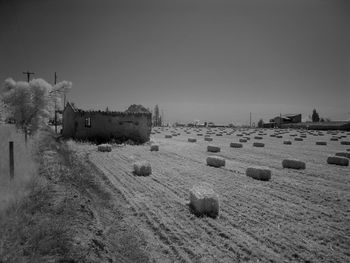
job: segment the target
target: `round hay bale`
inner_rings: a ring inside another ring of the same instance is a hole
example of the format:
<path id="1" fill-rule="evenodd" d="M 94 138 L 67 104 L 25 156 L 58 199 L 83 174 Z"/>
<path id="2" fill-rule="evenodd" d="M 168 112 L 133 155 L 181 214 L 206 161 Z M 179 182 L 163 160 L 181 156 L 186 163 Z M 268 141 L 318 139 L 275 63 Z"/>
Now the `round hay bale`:
<path id="1" fill-rule="evenodd" d="M 316 145 L 327 145 L 327 142 L 323 141 L 316 141 Z"/>
<path id="2" fill-rule="evenodd" d="M 214 139 L 210 137 L 205 137 L 204 140 L 207 141 L 212 141 Z"/>
<path id="3" fill-rule="evenodd" d="M 343 166 L 349 166 L 349 159 L 344 157 L 336 156 L 329 156 L 327 159 L 327 163 L 330 164 L 338 165 Z"/>
<path id="4" fill-rule="evenodd" d="M 197 140 L 198 139 L 192 138 L 188 138 L 188 142 L 196 142 Z"/>
<path id="5" fill-rule="evenodd" d="M 269 168 L 265 167 L 249 167 L 248 169 L 247 167 L 246 174 L 247 176 L 257 180 L 267 181 L 271 179 L 271 171 Z"/>
<path id="6" fill-rule="evenodd" d="M 150 148 L 150 151 L 159 151 L 159 145 L 155 144 L 152 144 Z"/>
<path id="7" fill-rule="evenodd" d="M 343 145 L 350 145 L 350 141 L 341 141 L 340 143 Z"/>
<path id="8" fill-rule="evenodd" d="M 335 154 L 336 156 L 345 157 L 349 159 L 350 159 L 350 153 L 346 152 L 339 152 Z"/>
<path id="9" fill-rule="evenodd" d="M 256 136 L 255 135 L 254 139 L 260 140 L 264 138 L 260 136 Z"/>
<path id="10" fill-rule="evenodd" d="M 112 148 L 111 145 L 107 144 L 102 144 L 98 145 L 98 151 L 101 152 L 111 152 Z"/>
<path id="11" fill-rule="evenodd" d="M 256 142 L 254 142 L 253 145 L 255 147 L 263 147 L 266 145 L 264 143 Z"/>
<path id="12" fill-rule="evenodd" d="M 207 151 L 210 152 L 220 152 L 220 147 L 211 145 L 208 145 L 207 147 Z"/>
<path id="13" fill-rule="evenodd" d="M 209 216 L 215 218 L 219 215 L 219 197 L 210 186 L 210 185 L 201 183 L 203 184 L 194 185 L 190 190 L 190 208 L 193 213 L 198 216 Z"/>
<path id="14" fill-rule="evenodd" d="M 165 135 L 165 138 L 172 138 L 172 135 Z"/>
<path id="15" fill-rule="evenodd" d="M 305 162 L 304 162 L 297 160 L 288 159 L 284 159 L 282 162 L 282 166 L 283 168 L 298 169 L 305 169 L 306 167 Z"/>
<path id="16" fill-rule="evenodd" d="M 215 167 L 220 167 L 225 166 L 225 159 L 221 157 L 217 156 L 208 156 L 206 160 L 207 164 L 207 165 Z"/>
<path id="17" fill-rule="evenodd" d="M 136 175 L 143 176 L 147 176 L 151 174 L 152 172 L 150 163 L 147 161 L 139 161 L 134 163 L 134 172 Z"/>
<path id="18" fill-rule="evenodd" d="M 248 142 L 247 141 L 246 139 L 239 139 L 239 142 L 244 143 Z"/>
<path id="19" fill-rule="evenodd" d="M 232 142 L 230 143 L 230 147 L 235 148 L 241 148 L 244 146 L 240 143 L 236 143 Z"/>
<path id="20" fill-rule="evenodd" d="M 291 145 L 293 143 L 291 141 L 287 140 L 288 141 L 284 141 L 283 144 L 287 145 Z"/>
<path id="21" fill-rule="evenodd" d="M 303 141 L 303 138 L 297 137 L 293 139 L 296 141 Z"/>

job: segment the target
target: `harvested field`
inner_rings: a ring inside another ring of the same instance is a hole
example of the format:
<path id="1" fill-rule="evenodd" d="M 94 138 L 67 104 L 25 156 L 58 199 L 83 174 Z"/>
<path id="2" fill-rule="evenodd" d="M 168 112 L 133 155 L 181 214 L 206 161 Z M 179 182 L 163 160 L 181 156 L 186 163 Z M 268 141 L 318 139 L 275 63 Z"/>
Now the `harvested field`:
<path id="1" fill-rule="evenodd" d="M 238 140 L 237 135 L 245 132 L 254 137 L 259 130 L 236 130 L 228 129 L 215 139 L 215 144 L 222 149 L 216 155 L 225 159 L 225 166 L 218 169 L 206 165 L 206 158 L 213 154 L 207 151 L 207 141 L 197 139 L 197 143 L 189 143 L 187 133 L 182 129 L 177 129 L 179 135 L 172 138 L 165 138 L 166 131 L 154 134 L 150 140 L 159 145 L 159 151 L 150 152 L 149 144 L 136 146 L 126 145 L 112 147 L 112 152 L 101 153 L 92 145 L 77 143 L 71 145 L 79 154 L 87 154 L 91 162 L 107 176 L 117 191 L 121 193 L 128 205 L 125 209 L 129 216 L 126 220 L 139 227 L 146 236 L 151 259 L 155 262 L 297 262 L 350 262 L 350 167 L 326 164 L 327 157 L 338 152 L 345 152 L 348 146 L 336 141 L 331 141 L 332 134 L 325 134 L 323 138 L 328 142 L 327 146 L 320 148 L 316 143 L 319 139 L 311 134 L 302 141 L 296 141 L 291 145 L 284 145 L 279 138 L 269 136 L 278 133 L 274 130 L 263 130 L 265 147 L 255 147 L 251 144 L 247 144 L 238 151 L 229 146 L 232 141 Z M 189 209 L 189 192 L 192 186 L 202 182 L 210 184 L 215 192 L 219 194 L 220 206 L 220 216 L 214 219 L 209 217 L 196 217 Z M 271 169 L 272 176 L 270 181 L 254 180 L 246 175 L 246 169 L 252 166 L 265 166 Z M 152 174 L 147 177 L 134 176 L 132 163 L 142 160 L 147 161 L 152 165 Z M 283 159 L 298 159 L 306 163 L 306 170 L 283 169 L 281 163 Z M 279 130 L 287 136 L 300 132 L 293 130 Z M 185 129 L 197 133 L 193 129 Z"/>

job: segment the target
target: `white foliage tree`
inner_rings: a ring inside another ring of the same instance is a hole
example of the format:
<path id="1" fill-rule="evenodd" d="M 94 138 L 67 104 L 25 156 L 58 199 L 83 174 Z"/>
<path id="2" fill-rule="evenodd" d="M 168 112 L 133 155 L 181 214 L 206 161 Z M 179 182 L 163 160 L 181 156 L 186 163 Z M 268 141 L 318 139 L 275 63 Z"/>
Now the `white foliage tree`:
<path id="1" fill-rule="evenodd" d="M 67 90 L 71 88 L 72 84 L 71 82 L 65 81 L 60 82 L 53 86 L 44 80 L 42 79 L 34 79 L 29 82 L 30 83 L 21 81 L 16 82 L 11 78 L 5 79 L 5 82 L 1 94 L 2 100 L 8 107 L 13 117 L 16 121 L 16 125 L 26 131 L 29 129 L 33 133 L 47 123 L 48 119 L 55 112 L 55 105 L 61 105 L 60 101 L 63 92 L 67 92 Z"/>

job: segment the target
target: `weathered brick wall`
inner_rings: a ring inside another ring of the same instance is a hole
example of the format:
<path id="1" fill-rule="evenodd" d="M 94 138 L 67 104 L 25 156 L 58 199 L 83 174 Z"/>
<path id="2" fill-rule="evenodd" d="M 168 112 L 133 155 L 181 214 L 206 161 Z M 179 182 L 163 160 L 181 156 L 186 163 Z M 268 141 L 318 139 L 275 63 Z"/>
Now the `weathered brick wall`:
<path id="1" fill-rule="evenodd" d="M 86 111 L 75 111 L 66 109 L 63 116 L 63 137 L 72 137 L 77 139 L 106 140 L 110 138 L 125 139 L 130 139 L 135 141 L 144 142 L 149 141 L 151 130 L 151 114 L 141 113 L 110 112 Z M 86 127 L 85 122 L 86 118 L 90 118 L 91 122 L 91 127 Z"/>

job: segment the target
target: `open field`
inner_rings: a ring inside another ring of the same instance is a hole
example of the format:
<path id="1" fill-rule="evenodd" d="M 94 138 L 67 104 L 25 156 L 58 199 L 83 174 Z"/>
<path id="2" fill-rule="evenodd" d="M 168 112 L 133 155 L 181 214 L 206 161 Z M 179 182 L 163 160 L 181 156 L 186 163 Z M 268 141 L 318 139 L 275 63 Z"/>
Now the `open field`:
<path id="1" fill-rule="evenodd" d="M 117 192 L 121 193 L 127 204 L 125 208 L 130 224 L 139 227 L 147 238 L 149 254 L 154 262 L 314 262 L 350 262 L 350 167 L 326 164 L 327 157 L 338 152 L 345 152 L 350 146 L 339 143 L 350 140 L 350 132 L 340 132 L 336 134 L 311 132 L 264 130 L 258 136 L 258 130 L 212 130 L 212 142 L 204 141 L 205 129 L 165 129 L 157 128 L 152 136 L 151 140 L 159 145 L 159 151 L 151 152 L 149 144 L 137 146 L 126 145 L 122 146 L 114 145 L 111 152 L 98 152 L 96 145 L 70 142 L 69 146 L 81 156 L 87 155 L 90 161 L 108 177 Z M 220 216 L 215 219 L 207 217 L 199 218 L 190 213 L 188 205 L 190 188 L 198 182 L 209 182 L 220 196 Z M 270 167 L 272 174 L 271 180 L 266 182 L 255 180 L 245 175 L 246 168 L 257 165 Z M 146 160 L 152 164 L 152 174 L 146 178 L 133 175 L 133 161 Z M 306 163 L 306 170 L 283 169 L 281 162 L 285 158 L 298 159 Z M 206 165 L 206 157 L 210 155 L 217 155 L 226 159 L 226 166 L 222 168 L 214 168 Z M 243 137 L 251 138 L 240 148 L 231 148 L 229 143 L 238 141 Z M 222 147 L 219 153 L 209 153 L 205 150 L 208 144 Z M 265 143 L 265 148 L 252 147 L 255 141 Z M 303 141 L 294 141 L 293 134 L 304 136 Z M 316 145 L 315 141 L 326 141 L 327 145 Z M 180 134 L 171 138 L 165 138 L 165 134 Z M 188 142 L 189 137 L 197 138 L 197 142 Z M 291 145 L 282 144 L 286 140 L 291 140 Z M 331 137 L 338 137 L 339 141 L 331 141 Z M 276 133 L 283 138 L 269 136 Z M 255 135 L 263 138 L 255 140 Z"/>

